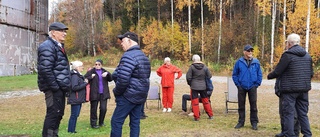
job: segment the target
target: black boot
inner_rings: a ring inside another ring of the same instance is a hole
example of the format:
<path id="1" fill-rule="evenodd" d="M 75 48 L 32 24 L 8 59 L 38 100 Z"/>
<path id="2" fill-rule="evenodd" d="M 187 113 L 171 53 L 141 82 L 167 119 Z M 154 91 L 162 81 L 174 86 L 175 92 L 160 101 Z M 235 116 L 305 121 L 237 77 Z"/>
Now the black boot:
<path id="1" fill-rule="evenodd" d="M 240 123 L 236 123 L 238 124 L 233 128 L 238 129 L 244 126 L 244 123 L 238 122 Z"/>

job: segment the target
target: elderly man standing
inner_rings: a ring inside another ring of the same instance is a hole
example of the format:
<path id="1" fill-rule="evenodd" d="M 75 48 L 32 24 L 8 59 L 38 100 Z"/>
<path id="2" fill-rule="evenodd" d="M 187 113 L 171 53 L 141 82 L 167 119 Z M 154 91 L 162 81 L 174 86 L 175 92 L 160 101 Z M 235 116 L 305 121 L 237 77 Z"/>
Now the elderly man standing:
<path id="1" fill-rule="evenodd" d="M 59 129 L 60 122 L 64 114 L 65 104 L 65 98 L 66 92 L 70 91 L 71 84 L 71 80 L 69 62 L 66 53 L 64 49 L 64 44 L 63 44 L 65 40 L 67 27 L 63 24 L 59 22 L 53 22 L 49 27 L 49 36 L 47 40 L 40 44 L 38 48 L 38 67 L 37 65 L 38 73 L 38 86 L 40 91 L 44 92 L 45 96 L 46 108 L 46 114 L 43 127 L 42 136 L 45 137 L 57 137 Z"/>
<path id="2" fill-rule="evenodd" d="M 122 41 L 121 44 L 122 47 L 125 52 L 121 58 L 120 62 L 115 71 L 113 72 L 112 77 L 115 82 L 115 87 L 113 91 L 116 101 L 116 107 L 114 111 L 113 115 L 111 119 L 111 137 L 122 137 L 122 127 L 127 116 L 129 115 L 130 119 L 130 137 L 139 137 L 140 131 L 140 122 L 141 110 L 147 97 L 150 84 L 150 79 L 149 81 L 151 71 L 150 62 L 146 56 L 140 49 L 138 42 L 138 38 L 137 34 L 131 32 L 127 32 L 122 35 L 118 35 L 118 38 Z"/>
<path id="3" fill-rule="evenodd" d="M 259 122 L 258 118 L 257 99 L 257 89 L 259 85 L 260 87 L 262 80 L 262 73 L 259 60 L 255 58 L 254 59 L 252 53 L 254 48 L 250 45 L 246 45 L 243 52 L 244 56 L 238 59 L 235 64 L 232 75 L 233 80 L 238 89 L 238 111 L 239 115 L 238 124 L 234 127 L 237 129 L 243 127 L 245 122 L 245 112 L 246 94 L 248 94 L 250 105 L 250 120 L 252 127 L 253 131 L 258 129 L 257 124 Z"/>
<path id="4" fill-rule="evenodd" d="M 267 78 L 270 79 L 277 78 L 278 82 L 277 82 L 280 94 L 280 98 L 282 106 L 281 113 L 282 114 L 281 118 L 283 123 L 282 132 L 275 137 L 287 137 L 296 136 L 294 132 L 294 119 L 295 111 L 297 112 L 298 120 L 301 126 L 301 133 L 306 137 L 311 137 L 312 135 L 309 122 L 307 112 L 308 114 L 309 105 L 308 92 L 311 88 L 311 79 L 313 76 L 312 59 L 310 55 L 306 52 L 307 51 L 300 46 L 299 47 L 300 37 L 298 34 L 293 33 L 287 36 L 286 47 L 288 50 L 283 53 L 281 57 L 279 62 L 276 67 L 275 70 L 268 74 Z"/>

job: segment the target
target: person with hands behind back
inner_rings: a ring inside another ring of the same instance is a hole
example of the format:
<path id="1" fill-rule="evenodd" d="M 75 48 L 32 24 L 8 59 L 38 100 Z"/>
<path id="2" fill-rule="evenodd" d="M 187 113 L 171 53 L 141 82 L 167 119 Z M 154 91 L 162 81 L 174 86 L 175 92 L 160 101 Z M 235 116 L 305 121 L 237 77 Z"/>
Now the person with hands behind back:
<path id="1" fill-rule="evenodd" d="M 108 83 L 108 82 L 112 81 L 111 73 L 106 70 L 102 68 L 103 62 L 101 59 L 97 59 L 95 63 L 95 67 L 87 72 L 84 77 L 89 80 L 90 86 L 90 124 L 92 128 L 98 128 L 102 126 L 105 126 L 104 121 L 107 110 L 107 99 L 111 99 L 110 94 Z M 97 111 L 98 105 L 100 103 L 99 109 L 100 111 L 99 116 L 99 120 L 98 122 Z M 100 125 L 97 125 L 97 121 L 98 123 Z"/>

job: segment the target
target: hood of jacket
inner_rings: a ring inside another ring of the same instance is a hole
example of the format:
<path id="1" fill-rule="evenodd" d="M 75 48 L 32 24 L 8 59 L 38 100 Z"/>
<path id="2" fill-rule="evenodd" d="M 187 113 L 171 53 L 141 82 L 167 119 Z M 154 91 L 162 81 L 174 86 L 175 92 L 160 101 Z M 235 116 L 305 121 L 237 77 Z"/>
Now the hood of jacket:
<path id="1" fill-rule="evenodd" d="M 301 57 L 305 56 L 307 52 L 306 51 L 305 49 L 298 45 L 294 45 L 294 46 L 290 48 L 290 49 L 286 51 L 286 53 L 293 54 Z"/>
<path id="2" fill-rule="evenodd" d="M 203 63 L 194 63 L 192 64 L 196 69 L 200 70 L 203 69 L 204 65 Z"/>

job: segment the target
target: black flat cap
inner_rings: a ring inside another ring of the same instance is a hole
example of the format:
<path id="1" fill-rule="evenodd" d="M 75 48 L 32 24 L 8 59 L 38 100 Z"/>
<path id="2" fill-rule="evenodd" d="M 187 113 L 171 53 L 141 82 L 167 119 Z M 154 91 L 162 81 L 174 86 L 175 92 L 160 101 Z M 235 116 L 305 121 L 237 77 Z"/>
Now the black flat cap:
<path id="1" fill-rule="evenodd" d="M 52 23 L 49 27 L 49 31 L 54 30 L 68 30 L 68 27 L 66 26 L 62 23 L 58 22 L 56 22 Z"/>
<path id="2" fill-rule="evenodd" d="M 132 32 L 127 32 L 122 35 L 118 35 L 117 37 L 121 40 L 126 37 L 138 43 L 138 38 L 137 34 L 136 34 Z"/>

